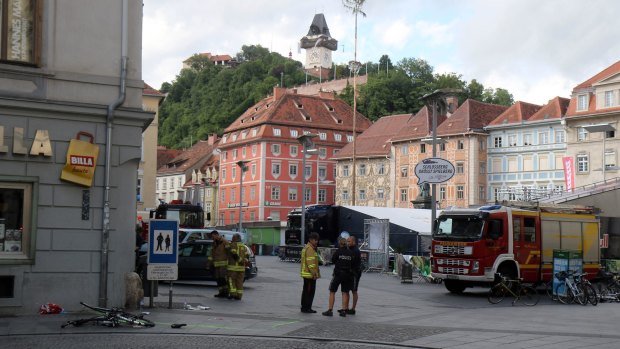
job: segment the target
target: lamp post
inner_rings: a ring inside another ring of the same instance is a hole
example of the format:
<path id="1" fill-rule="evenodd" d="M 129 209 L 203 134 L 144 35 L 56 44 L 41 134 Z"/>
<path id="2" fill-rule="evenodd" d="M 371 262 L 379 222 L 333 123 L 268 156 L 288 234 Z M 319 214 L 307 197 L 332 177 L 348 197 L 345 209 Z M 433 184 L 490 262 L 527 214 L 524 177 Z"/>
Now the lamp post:
<path id="1" fill-rule="evenodd" d="M 432 157 L 436 157 L 437 151 L 436 146 L 438 142 L 437 137 L 437 109 L 440 107 L 443 113 L 447 109 L 448 105 L 446 98 L 451 97 L 462 91 L 459 89 L 439 89 L 420 98 L 432 111 Z M 437 198 L 436 189 L 436 184 L 432 182 L 431 191 L 431 234 L 433 234 L 436 217 L 436 196 Z"/>
<path id="2" fill-rule="evenodd" d="M 352 201 L 351 205 L 355 207 L 356 187 L 356 104 L 357 98 L 356 77 L 361 67 L 361 63 L 356 60 L 357 36 L 357 15 L 356 18 L 355 45 L 354 60 L 349 62 L 349 66 L 353 74 L 353 109 L 352 132 L 352 148 L 353 146 L 352 155 Z"/>
<path id="3" fill-rule="evenodd" d="M 310 155 L 317 152 L 312 138 L 317 136 L 314 134 L 308 133 L 298 137 L 297 140 L 303 147 L 302 153 L 302 176 L 301 217 L 301 226 L 300 233 L 301 231 L 300 241 L 302 245 L 305 243 L 305 194 L 306 174 L 305 170 L 306 166 L 306 155 Z"/>
<path id="4" fill-rule="evenodd" d="M 601 167 L 603 178 L 603 182 L 607 181 L 606 180 L 606 173 L 605 175 L 606 167 L 606 161 L 605 157 L 606 151 L 606 141 L 607 132 L 615 131 L 615 129 L 612 125 L 608 124 L 598 124 L 596 125 L 592 125 L 584 126 L 584 129 L 590 133 L 602 133 L 603 140 L 602 161 L 602 169 Z"/>
<path id="5" fill-rule="evenodd" d="M 246 165 L 249 161 L 243 160 L 241 160 L 236 163 L 239 166 L 240 170 L 240 183 L 239 204 L 239 233 L 242 233 L 242 223 L 243 219 L 242 210 L 242 204 L 243 182 L 243 176 L 245 172 L 246 172 L 248 168 Z"/>

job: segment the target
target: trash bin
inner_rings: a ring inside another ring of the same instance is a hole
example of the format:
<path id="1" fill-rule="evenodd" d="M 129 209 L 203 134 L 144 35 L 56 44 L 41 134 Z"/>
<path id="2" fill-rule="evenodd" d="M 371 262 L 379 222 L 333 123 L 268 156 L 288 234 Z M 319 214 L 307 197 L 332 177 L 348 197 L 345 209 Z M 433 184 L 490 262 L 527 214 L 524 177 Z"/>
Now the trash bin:
<path id="1" fill-rule="evenodd" d="M 259 245 L 258 243 L 258 255 L 261 256 L 263 255 L 263 248 L 264 244 L 260 243 Z"/>
<path id="2" fill-rule="evenodd" d="M 412 275 L 413 271 L 412 267 L 413 267 L 411 263 L 404 262 L 401 267 L 401 283 L 411 283 L 413 282 Z"/>

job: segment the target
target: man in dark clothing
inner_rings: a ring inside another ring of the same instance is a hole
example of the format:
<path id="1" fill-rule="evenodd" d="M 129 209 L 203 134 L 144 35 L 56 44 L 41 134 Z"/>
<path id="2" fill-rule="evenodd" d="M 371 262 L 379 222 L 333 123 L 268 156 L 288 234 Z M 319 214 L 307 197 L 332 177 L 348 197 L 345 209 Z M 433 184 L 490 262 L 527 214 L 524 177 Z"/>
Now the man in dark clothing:
<path id="1" fill-rule="evenodd" d="M 347 240 L 348 247 L 354 255 L 352 265 L 353 281 L 353 285 L 351 289 L 352 297 L 352 307 L 350 308 L 347 307 L 347 314 L 355 315 L 355 311 L 358 299 L 358 295 L 357 291 L 360 278 L 362 273 L 361 258 L 361 253 L 357 245 L 357 240 L 355 236 L 349 236 Z"/>
<path id="2" fill-rule="evenodd" d="M 341 238 L 339 241 L 339 248 L 332 256 L 332 261 L 334 265 L 334 270 L 332 279 L 329 288 L 330 293 L 329 298 L 329 309 L 321 314 L 325 316 L 333 316 L 333 307 L 335 300 L 335 294 L 340 285 L 342 296 L 342 308 L 338 311 L 340 316 L 346 316 L 348 307 L 349 297 L 349 292 L 353 285 L 353 274 L 352 270 L 353 254 L 347 247 L 346 239 Z"/>

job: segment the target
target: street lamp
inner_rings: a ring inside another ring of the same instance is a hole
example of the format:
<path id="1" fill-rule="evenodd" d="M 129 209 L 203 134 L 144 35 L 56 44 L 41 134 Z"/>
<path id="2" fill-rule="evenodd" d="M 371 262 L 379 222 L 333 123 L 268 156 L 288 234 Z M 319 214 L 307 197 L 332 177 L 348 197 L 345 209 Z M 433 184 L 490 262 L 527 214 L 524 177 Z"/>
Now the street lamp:
<path id="1" fill-rule="evenodd" d="M 314 142 L 313 143 L 312 138 L 316 137 L 316 134 L 308 133 L 298 137 L 297 140 L 303 147 L 302 154 L 302 189 L 301 224 L 301 232 L 300 241 L 302 245 L 305 243 L 305 194 L 306 174 L 305 170 L 306 166 L 306 156 L 311 155 L 317 152 Z"/>
<path id="2" fill-rule="evenodd" d="M 431 140 L 432 144 L 432 157 L 436 157 L 437 153 L 436 146 L 439 143 L 437 135 L 437 109 L 440 108 L 442 112 L 446 111 L 448 106 L 447 98 L 455 96 L 458 93 L 463 92 L 459 89 L 439 89 L 420 98 L 432 111 L 432 136 Z M 433 232 L 436 218 L 436 196 L 437 198 L 436 189 L 436 184 L 432 182 L 431 191 L 431 233 Z"/>
<path id="3" fill-rule="evenodd" d="M 355 45 L 354 61 L 349 61 L 350 70 L 353 72 L 353 110 L 352 133 L 352 148 L 353 146 L 352 153 L 352 206 L 355 206 L 356 188 L 356 116 L 357 98 L 356 77 L 361 67 L 361 63 L 356 60 L 357 50 L 357 15 L 356 17 Z"/>
<path id="4" fill-rule="evenodd" d="M 605 154 L 606 156 L 605 140 L 607 136 L 607 132 L 615 131 L 615 129 L 612 125 L 608 124 L 598 124 L 594 125 L 583 126 L 584 129 L 590 133 L 602 133 L 603 135 L 602 168 L 601 168 L 603 176 L 603 182 L 607 181 L 606 180 L 606 176 L 605 171 L 610 168 L 606 168 L 606 163 Z"/>
<path id="5" fill-rule="evenodd" d="M 245 160 L 241 160 L 236 163 L 238 167 L 239 165 L 240 171 L 240 183 L 239 204 L 239 233 L 242 233 L 242 222 L 243 218 L 242 213 L 242 204 L 243 182 L 243 177 L 244 173 L 248 170 L 248 167 L 245 165 L 250 162 Z"/>

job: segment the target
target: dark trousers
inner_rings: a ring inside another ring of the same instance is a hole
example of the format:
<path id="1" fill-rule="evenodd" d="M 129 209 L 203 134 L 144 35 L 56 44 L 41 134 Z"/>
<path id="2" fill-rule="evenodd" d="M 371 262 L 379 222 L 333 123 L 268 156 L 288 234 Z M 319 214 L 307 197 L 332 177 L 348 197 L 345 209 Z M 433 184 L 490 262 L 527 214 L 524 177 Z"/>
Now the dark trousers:
<path id="1" fill-rule="evenodd" d="M 316 288 L 316 279 L 303 278 L 303 287 L 301 301 L 301 310 L 311 310 Z"/>
<path id="2" fill-rule="evenodd" d="M 214 275 L 216 279 L 218 288 L 218 291 L 220 295 L 228 295 L 227 269 L 227 268 L 228 267 L 225 266 L 221 267 L 215 267 L 214 270 Z"/>

